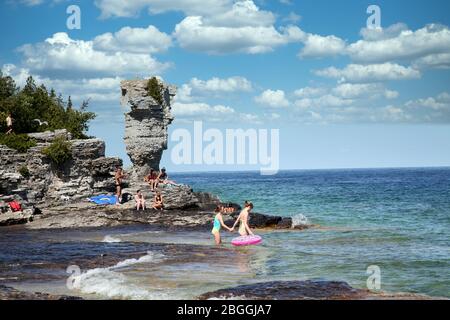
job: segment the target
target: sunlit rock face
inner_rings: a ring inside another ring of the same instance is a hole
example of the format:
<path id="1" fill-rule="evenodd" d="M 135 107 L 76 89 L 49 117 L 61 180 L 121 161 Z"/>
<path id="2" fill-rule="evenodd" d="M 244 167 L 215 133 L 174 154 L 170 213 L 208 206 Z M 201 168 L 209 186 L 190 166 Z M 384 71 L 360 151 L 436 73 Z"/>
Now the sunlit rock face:
<path id="1" fill-rule="evenodd" d="M 147 88 L 148 80 L 126 80 L 121 82 L 122 97 L 120 102 L 129 108 L 125 114 L 125 132 L 124 139 L 127 153 L 133 165 L 130 175 L 131 180 L 142 180 L 145 175 L 148 174 L 151 168 L 158 170 L 163 151 L 167 149 L 168 137 L 168 127 L 174 119 L 171 113 L 171 103 L 176 93 L 176 87 L 162 83 L 161 89 L 162 103 L 158 103 L 154 98 L 148 95 Z"/>

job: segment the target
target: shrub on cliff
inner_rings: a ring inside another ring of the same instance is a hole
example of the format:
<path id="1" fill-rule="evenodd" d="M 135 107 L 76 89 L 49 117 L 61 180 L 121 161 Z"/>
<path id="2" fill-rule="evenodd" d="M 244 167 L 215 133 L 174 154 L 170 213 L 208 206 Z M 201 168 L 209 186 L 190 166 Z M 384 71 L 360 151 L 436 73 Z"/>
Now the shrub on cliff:
<path id="1" fill-rule="evenodd" d="M 36 146 L 36 140 L 32 139 L 25 134 L 11 134 L 7 135 L 2 133 L 1 135 L 0 133 L 0 145 L 5 145 L 10 148 L 16 150 L 20 152 L 25 152 L 30 148 Z"/>
<path id="2" fill-rule="evenodd" d="M 61 136 L 54 139 L 52 143 L 47 147 L 42 150 L 42 153 L 52 160 L 55 164 L 60 165 L 64 164 L 68 160 L 72 158 L 72 148 L 71 143 Z"/>
<path id="3" fill-rule="evenodd" d="M 153 98 L 161 105 L 163 104 L 163 98 L 161 92 L 163 90 L 163 86 L 160 83 L 156 77 L 151 77 L 153 78 L 150 78 L 147 84 L 147 91 L 150 97 L 151 96 Z"/>
<path id="4" fill-rule="evenodd" d="M 30 172 L 27 166 L 25 165 L 21 166 L 18 170 L 19 174 L 21 174 L 21 176 L 28 179 L 30 176 Z"/>
<path id="5" fill-rule="evenodd" d="M 87 111 L 88 101 L 84 101 L 80 108 L 74 108 L 70 97 L 65 101 L 60 93 L 58 96 L 53 89 L 49 90 L 43 85 L 37 86 L 33 78 L 29 76 L 25 86 L 21 89 L 17 87 L 13 79 L 8 76 L 3 76 L 0 71 L 0 132 L 6 132 L 6 114 L 11 112 L 13 120 L 13 128 L 15 133 L 21 133 L 40 132 L 48 130 L 65 129 L 72 133 L 73 137 L 79 139 L 87 138 L 86 132 L 90 121 L 95 118 L 95 114 Z"/>

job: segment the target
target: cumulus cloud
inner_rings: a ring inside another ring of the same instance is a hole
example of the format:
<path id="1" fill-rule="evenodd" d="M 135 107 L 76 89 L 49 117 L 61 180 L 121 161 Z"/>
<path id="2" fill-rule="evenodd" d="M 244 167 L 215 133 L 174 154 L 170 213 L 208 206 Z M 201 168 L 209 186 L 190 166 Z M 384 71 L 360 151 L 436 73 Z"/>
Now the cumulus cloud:
<path id="1" fill-rule="evenodd" d="M 262 94 L 256 97 L 255 96 L 255 101 L 260 104 L 266 106 L 274 108 L 279 108 L 286 107 L 290 104 L 285 95 L 285 92 L 281 90 L 265 90 Z"/>
<path id="2" fill-rule="evenodd" d="M 175 99 L 180 102 L 190 102 L 194 100 L 197 100 L 202 97 L 214 96 L 219 97 L 226 94 L 241 92 L 248 92 L 252 91 L 252 83 L 244 77 L 234 76 L 235 77 L 223 78 L 214 77 L 207 80 L 202 80 L 195 77 L 188 82 L 180 86 Z"/>
<path id="3" fill-rule="evenodd" d="M 54 79 L 37 75 L 33 75 L 35 82 L 39 85 L 44 84 L 48 89 L 52 88 L 66 96 L 70 95 L 73 101 L 80 103 L 84 100 L 90 100 L 93 102 L 118 102 L 120 98 L 119 86 L 122 79 L 118 77 L 92 78 L 68 79 Z M 12 76 L 18 86 L 23 87 L 26 83 L 27 78 L 32 75 L 31 71 L 26 68 L 19 67 L 13 64 L 4 64 L 1 70 L 4 75 Z"/>
<path id="4" fill-rule="evenodd" d="M 345 41 L 337 37 L 332 35 L 328 36 L 322 36 L 313 34 L 309 34 L 303 39 L 304 46 L 302 50 L 300 51 L 299 56 L 303 58 L 312 57 L 320 57 L 340 55 L 345 53 L 346 43 Z"/>
<path id="5" fill-rule="evenodd" d="M 113 51 L 126 51 L 130 53 L 158 53 L 166 51 L 172 44 L 172 40 L 170 36 L 165 33 L 160 31 L 154 26 L 151 25 L 146 28 L 137 28 L 125 27 L 114 33 L 104 33 L 94 38 L 93 43 L 94 50 Z"/>
<path id="6" fill-rule="evenodd" d="M 419 69 L 450 69 L 450 53 L 442 53 L 440 54 L 434 54 L 430 55 L 417 59 L 413 62 L 413 67 Z"/>
<path id="7" fill-rule="evenodd" d="M 338 79 L 341 82 L 377 82 L 391 80 L 400 80 L 417 79 L 421 77 L 421 72 L 411 67 L 405 67 L 401 65 L 392 63 L 384 63 L 382 64 L 371 64 L 367 65 L 351 64 L 342 69 L 331 67 L 324 69 L 315 71 L 316 75 L 323 77 Z"/>
<path id="8" fill-rule="evenodd" d="M 306 87 L 298 89 L 294 93 L 294 95 L 300 98 L 307 98 L 319 96 L 325 94 L 326 90 L 325 88 L 319 87 Z"/>
<path id="9" fill-rule="evenodd" d="M 368 63 L 374 63 L 403 60 L 413 60 L 433 54 L 446 53 L 450 53 L 450 30 L 445 26 L 435 24 L 431 24 L 415 31 L 405 30 L 404 26 L 394 27 L 390 27 L 399 30 L 389 32 L 397 36 L 387 36 L 384 32 L 379 39 L 361 40 L 349 45 L 347 49 L 349 55 L 354 61 Z"/>
<path id="10" fill-rule="evenodd" d="M 275 47 L 287 44 L 291 42 L 297 41 L 303 36 L 303 32 L 297 27 L 291 26 L 278 30 L 271 26 L 253 26 L 231 27 L 218 27 L 204 24 L 202 16 L 189 16 L 176 25 L 174 35 L 177 41 L 182 48 L 192 51 L 198 51 L 213 54 L 242 53 L 257 54 L 273 51 Z"/>
<path id="11" fill-rule="evenodd" d="M 45 74 L 56 74 L 60 76 L 71 77 L 76 77 L 80 75 L 92 77 L 115 75 L 121 76 L 128 74 L 147 76 L 150 74 L 158 74 L 170 67 L 170 63 L 161 63 L 148 54 L 136 53 L 121 51 L 108 52 L 95 49 L 93 41 L 75 40 L 70 38 L 67 33 L 56 33 L 51 37 L 42 42 L 34 44 L 27 44 L 20 47 L 19 50 L 24 56 L 24 66 L 35 72 L 39 72 Z"/>
<path id="12" fill-rule="evenodd" d="M 252 0 L 244 0 L 235 2 L 230 9 L 222 13 L 214 14 L 215 15 L 207 14 L 205 17 L 205 24 L 212 25 L 218 27 L 231 27 L 254 26 L 272 26 L 275 22 L 275 17 L 273 13 L 269 11 L 260 10 Z"/>
<path id="13" fill-rule="evenodd" d="M 120 17 L 132 17 L 136 16 L 146 7 L 151 14 L 157 14 L 172 11 L 179 11 L 189 15 L 199 15 L 214 14 L 224 12 L 231 6 L 233 0 L 209 0 L 206 6 L 204 0 L 129 0 L 125 1 L 121 0 L 95 0 L 95 4 L 101 11 L 101 18 Z"/>
<path id="14" fill-rule="evenodd" d="M 198 91 L 219 92 L 233 92 L 242 91 L 247 92 L 252 90 L 252 83 L 244 77 L 235 76 L 224 79 L 214 77 L 208 80 L 201 80 L 193 77 L 190 81 L 190 85 L 193 89 Z"/>
<path id="15" fill-rule="evenodd" d="M 295 24 L 301 21 L 302 17 L 294 12 L 291 11 L 288 15 L 283 18 L 283 21 Z"/>
<path id="16" fill-rule="evenodd" d="M 314 98 L 306 98 L 300 99 L 295 101 L 294 105 L 298 108 L 303 109 L 316 108 L 339 107 L 351 105 L 353 102 L 353 100 L 344 98 L 331 94 L 327 94 L 322 96 Z"/>
<path id="17" fill-rule="evenodd" d="M 343 98 L 349 99 L 362 98 L 373 98 L 381 96 L 389 99 L 393 99 L 398 97 L 399 93 L 395 91 L 385 89 L 383 85 L 378 83 L 366 83 L 360 84 L 344 83 L 339 85 L 332 89 L 333 93 Z"/>
<path id="18" fill-rule="evenodd" d="M 406 103 L 405 106 L 411 108 L 422 108 L 436 110 L 445 110 L 450 113 L 450 96 L 447 92 L 443 92 L 436 97 L 431 97 L 414 100 L 411 100 Z"/>
<path id="19" fill-rule="evenodd" d="M 199 120 L 205 120 L 211 122 L 233 121 L 234 122 L 238 121 L 250 123 L 254 123 L 259 122 L 259 118 L 257 115 L 245 113 L 238 113 L 235 109 L 228 106 L 220 105 L 211 105 L 207 103 L 198 102 L 186 103 L 175 102 L 172 107 L 172 112 L 176 119 L 180 120 L 181 122 Z"/>
<path id="20" fill-rule="evenodd" d="M 385 28 L 365 28 L 361 29 L 360 34 L 364 40 L 369 41 L 377 41 L 389 39 L 394 38 L 400 35 L 403 31 L 407 31 L 408 29 L 407 25 L 403 23 L 397 23 Z"/>

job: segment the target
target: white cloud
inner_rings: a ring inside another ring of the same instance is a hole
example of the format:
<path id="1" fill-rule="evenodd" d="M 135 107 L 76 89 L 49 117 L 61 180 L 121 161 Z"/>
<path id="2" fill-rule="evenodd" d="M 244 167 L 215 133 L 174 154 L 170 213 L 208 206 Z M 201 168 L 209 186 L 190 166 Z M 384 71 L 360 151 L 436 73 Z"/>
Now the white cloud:
<path id="1" fill-rule="evenodd" d="M 182 121 L 204 120 L 209 122 L 240 121 L 248 123 L 255 123 L 259 122 L 259 118 L 257 115 L 237 112 L 234 108 L 222 105 L 211 105 L 207 103 L 196 102 L 190 103 L 185 103 L 175 102 L 172 107 L 172 112 L 176 119 Z"/>
<path id="2" fill-rule="evenodd" d="M 66 77 L 75 77 L 82 75 L 85 77 L 95 77 L 113 75 L 132 75 L 147 76 L 151 74 L 159 74 L 168 68 L 171 65 L 167 63 L 160 63 L 148 54 L 142 54 L 119 51 L 113 52 L 100 51 L 94 48 L 93 41 L 73 40 L 65 33 L 56 33 L 52 37 L 47 39 L 43 42 L 35 44 L 27 44 L 19 48 L 24 57 L 24 66 L 35 72 L 63 75 Z"/>
<path id="3" fill-rule="evenodd" d="M 398 92 L 390 90 L 385 89 L 383 85 L 378 83 L 368 83 L 358 84 L 344 83 L 339 85 L 332 89 L 333 93 L 343 98 L 349 99 L 364 98 L 374 98 L 380 96 L 390 99 L 398 98 Z"/>
<path id="4" fill-rule="evenodd" d="M 173 114 L 180 117 L 187 116 L 209 116 L 213 117 L 216 116 L 227 115 L 235 113 L 235 111 L 233 108 L 221 105 L 211 106 L 205 103 L 174 103 L 172 109 Z"/>
<path id="5" fill-rule="evenodd" d="M 365 40 L 361 40 L 349 45 L 347 49 L 348 53 L 353 60 L 357 62 L 374 63 L 403 60 L 412 60 L 433 54 L 446 53 L 450 53 L 450 31 L 448 27 L 435 24 L 431 24 L 415 31 L 405 30 L 404 25 L 391 27 L 390 33 L 387 37 L 385 32 L 381 37 L 370 36 L 370 41 Z M 369 37 L 366 33 L 365 37 Z"/>
<path id="6" fill-rule="evenodd" d="M 302 17 L 294 12 L 291 11 L 287 16 L 283 18 L 283 21 L 295 24 L 301 21 Z"/>
<path id="7" fill-rule="evenodd" d="M 297 27 L 291 26 L 277 30 L 272 26 L 253 26 L 231 27 L 220 27 L 205 25 L 201 16 L 189 16 L 176 25 L 174 35 L 181 47 L 188 50 L 197 51 L 213 54 L 242 53 L 256 54 L 270 52 L 276 47 L 297 41 L 303 36 L 303 32 Z"/>
<path id="8" fill-rule="evenodd" d="M 418 59 L 413 62 L 413 67 L 419 69 L 431 69 L 429 68 L 438 69 L 450 69 L 450 53 L 443 53 L 439 54 L 434 54 L 423 57 Z"/>
<path id="9" fill-rule="evenodd" d="M 150 13 L 157 14 L 170 11 L 180 11 L 188 15 L 200 15 L 215 14 L 224 12 L 230 8 L 233 2 L 230 0 L 208 0 L 207 5 L 204 0 L 126 0 L 95 0 L 95 4 L 101 11 L 101 18 L 120 17 L 132 17 L 136 16 L 146 7 Z"/>
<path id="10" fill-rule="evenodd" d="M 317 108 L 338 107 L 347 106 L 352 104 L 353 100 L 349 99 L 345 99 L 332 94 L 328 94 L 315 98 L 305 98 L 296 100 L 294 104 L 297 108 L 302 109 Z"/>
<path id="11" fill-rule="evenodd" d="M 223 78 L 214 77 L 207 80 L 201 80 L 195 77 L 188 82 L 180 86 L 175 99 L 180 102 L 191 102 L 194 100 L 198 100 L 199 97 L 216 96 L 238 92 L 248 92 L 252 91 L 252 83 L 246 78 L 238 76 L 233 76 L 235 77 Z"/>
<path id="12" fill-rule="evenodd" d="M 245 0 L 241 1 L 238 1 L 233 4 L 231 9 L 224 12 L 212 15 L 205 15 L 205 24 L 220 27 L 230 27 L 253 26 L 272 26 L 275 22 L 275 17 L 272 12 L 261 10 L 257 7 L 253 1 L 249 0 Z"/>
<path id="13" fill-rule="evenodd" d="M 266 90 L 259 96 L 255 97 L 255 101 L 260 104 L 270 107 L 275 108 L 279 108 L 286 107 L 290 104 L 285 95 L 285 92 L 281 90 Z"/>
<path id="14" fill-rule="evenodd" d="M 295 96 L 299 97 L 300 98 L 307 98 L 319 96 L 325 94 L 326 90 L 325 88 L 317 87 L 305 87 L 299 89 L 294 92 Z"/>
<path id="15" fill-rule="evenodd" d="M 322 57 L 340 55 L 345 53 L 346 44 L 345 41 L 333 35 L 329 36 L 323 36 L 312 34 L 308 34 L 303 41 L 304 45 L 303 49 L 300 52 L 299 56 L 303 58 L 312 57 Z"/>
<path id="16" fill-rule="evenodd" d="M 324 77 L 337 79 L 342 82 L 377 82 L 391 80 L 399 80 L 416 79 L 421 77 L 421 72 L 410 67 L 405 67 L 397 64 L 389 63 L 385 63 L 383 64 L 373 64 L 367 65 L 351 64 L 342 69 L 338 69 L 334 67 L 330 67 L 322 70 L 315 71 L 316 75 Z"/>
<path id="17" fill-rule="evenodd" d="M 214 77 L 206 81 L 195 78 L 190 79 L 190 86 L 194 89 L 198 91 L 221 92 L 233 92 L 242 91 L 247 92 L 252 90 L 252 85 L 250 81 L 243 77 L 236 76 L 224 79 Z"/>
<path id="18" fill-rule="evenodd" d="M 394 38 L 400 35 L 402 31 L 407 31 L 408 29 L 407 25 L 403 23 L 398 23 L 385 28 L 365 28 L 361 29 L 360 33 L 364 40 L 369 41 L 376 41 L 389 39 Z"/>
<path id="19" fill-rule="evenodd" d="M 132 53 L 157 53 L 166 51 L 172 44 L 172 40 L 170 36 L 165 33 L 161 32 L 154 26 L 151 25 L 146 28 L 137 28 L 125 27 L 114 33 L 104 33 L 94 38 L 93 43 L 93 47 L 95 50 L 110 51 L 124 51 Z"/>
<path id="20" fill-rule="evenodd" d="M 436 97 L 431 97 L 414 100 L 411 100 L 406 103 L 405 106 L 411 108 L 423 108 L 437 110 L 445 110 L 449 112 L 450 112 L 450 95 L 446 92 L 440 94 Z"/>

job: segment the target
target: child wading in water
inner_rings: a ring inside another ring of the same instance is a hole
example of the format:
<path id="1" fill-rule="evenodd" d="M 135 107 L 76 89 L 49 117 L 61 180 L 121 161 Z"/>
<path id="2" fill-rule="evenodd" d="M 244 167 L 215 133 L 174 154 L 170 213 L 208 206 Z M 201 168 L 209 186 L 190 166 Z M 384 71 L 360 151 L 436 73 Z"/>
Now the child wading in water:
<path id="1" fill-rule="evenodd" d="M 212 231 L 213 237 L 214 235 L 216 245 L 217 245 L 221 244 L 221 240 L 220 231 L 221 227 L 223 227 L 231 232 L 233 230 L 230 228 L 224 223 L 223 218 L 220 207 L 217 207 L 215 210 L 216 215 L 214 219 L 214 223 Z"/>
<path id="2" fill-rule="evenodd" d="M 247 202 L 246 200 L 244 209 L 241 212 L 235 222 L 232 228 L 233 231 L 234 229 L 239 222 L 240 224 L 238 231 L 241 236 L 243 236 L 254 235 L 250 228 L 248 224 L 248 219 L 250 211 L 253 209 L 253 204 L 250 202 Z"/>

